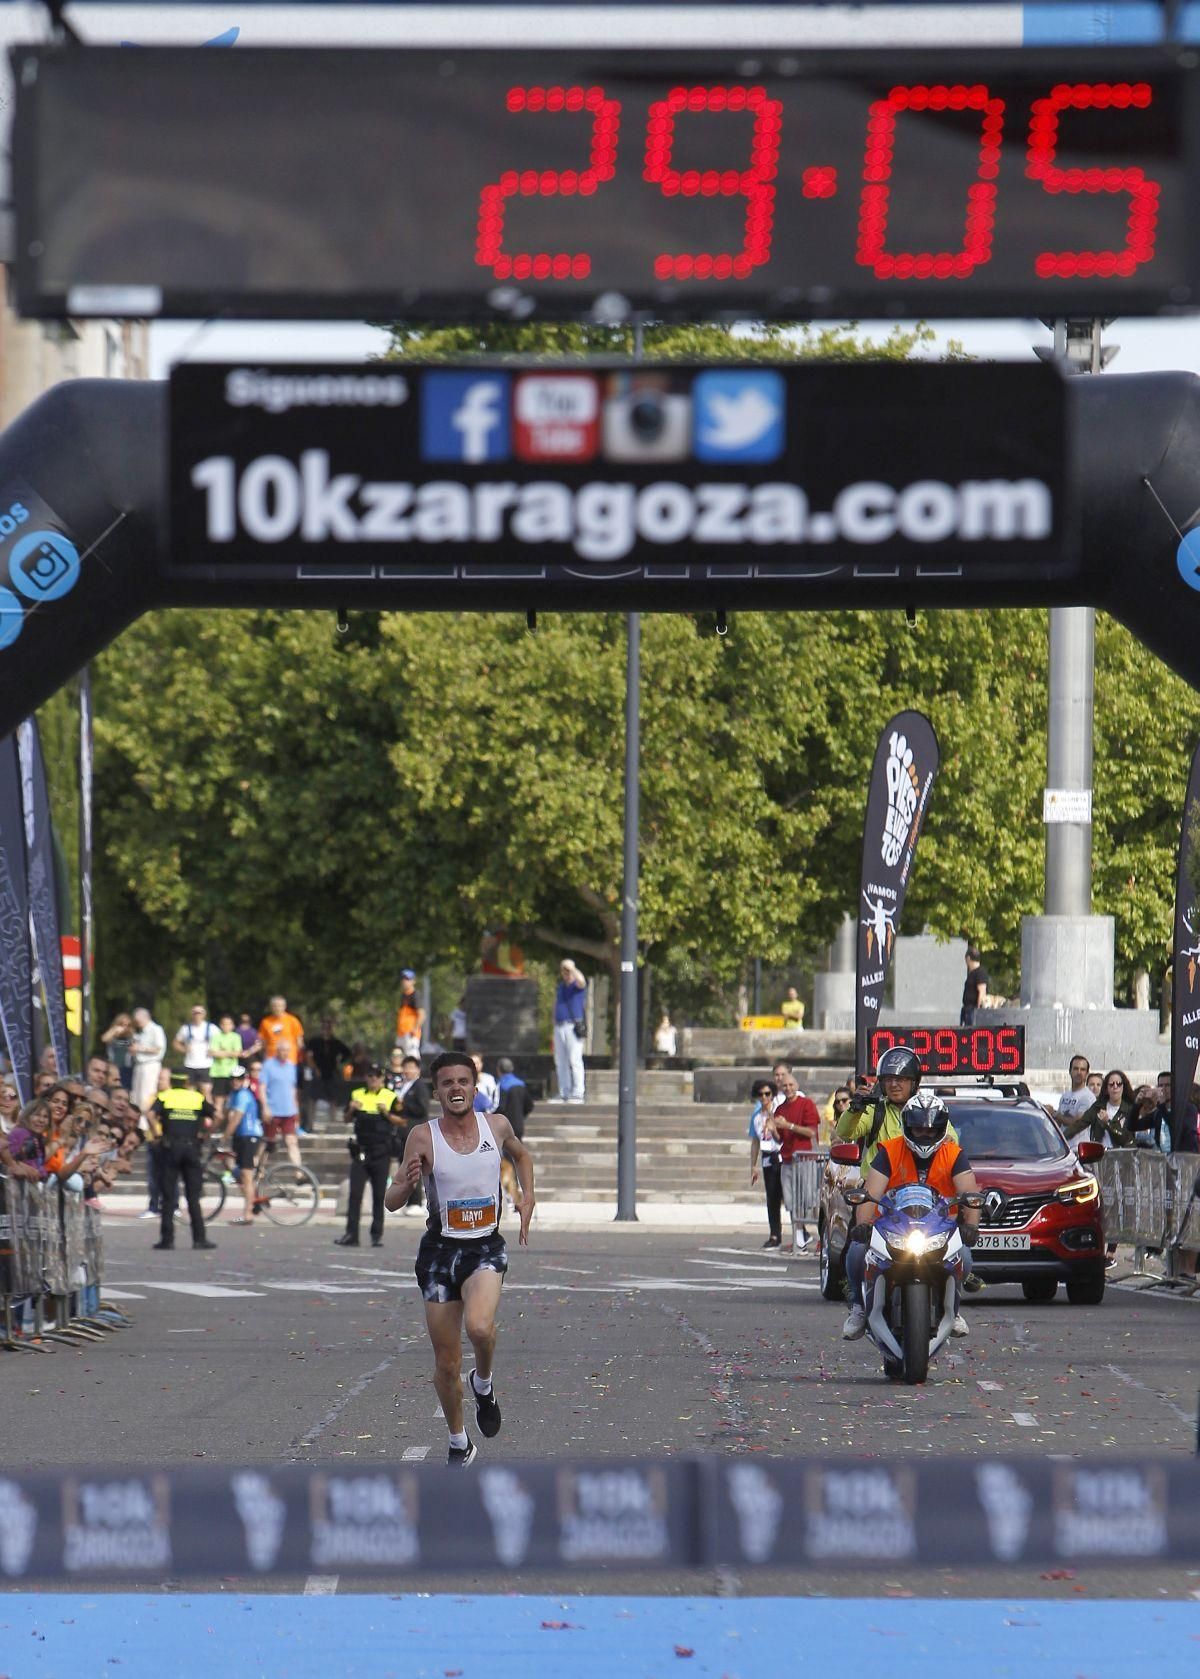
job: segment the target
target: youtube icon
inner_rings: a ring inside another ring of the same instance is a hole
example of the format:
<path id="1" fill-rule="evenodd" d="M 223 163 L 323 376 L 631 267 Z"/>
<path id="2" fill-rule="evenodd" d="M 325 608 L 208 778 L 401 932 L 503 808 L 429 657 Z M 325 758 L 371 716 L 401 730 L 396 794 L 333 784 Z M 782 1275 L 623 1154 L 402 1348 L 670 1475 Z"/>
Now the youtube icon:
<path id="1" fill-rule="evenodd" d="M 528 462 L 586 462 L 594 459 L 599 447 L 600 413 L 599 381 L 590 374 L 530 374 L 515 379 L 513 422 L 513 451 L 516 459 Z"/>

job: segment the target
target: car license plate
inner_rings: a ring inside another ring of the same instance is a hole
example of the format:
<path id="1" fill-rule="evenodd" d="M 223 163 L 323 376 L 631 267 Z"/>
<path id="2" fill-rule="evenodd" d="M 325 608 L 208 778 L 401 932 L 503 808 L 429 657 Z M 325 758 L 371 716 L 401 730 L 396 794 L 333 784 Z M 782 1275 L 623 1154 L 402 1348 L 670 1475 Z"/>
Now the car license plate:
<path id="1" fill-rule="evenodd" d="M 1030 1236 L 1026 1233 L 992 1232 L 983 1231 L 979 1234 L 973 1246 L 973 1251 L 977 1253 L 983 1251 L 1030 1251 Z"/>

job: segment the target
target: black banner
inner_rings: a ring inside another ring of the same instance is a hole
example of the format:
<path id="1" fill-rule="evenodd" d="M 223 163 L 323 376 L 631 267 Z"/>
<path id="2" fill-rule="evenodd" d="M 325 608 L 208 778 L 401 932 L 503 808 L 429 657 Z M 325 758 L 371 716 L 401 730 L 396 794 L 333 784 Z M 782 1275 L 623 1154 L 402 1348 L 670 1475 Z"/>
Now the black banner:
<path id="1" fill-rule="evenodd" d="M 32 1020 L 32 962 L 29 931 L 29 908 L 25 837 L 22 810 L 20 767 L 16 738 L 11 735 L 0 739 L 0 1025 L 21 1103 L 31 1098 L 34 1054 Z"/>
<path id="2" fill-rule="evenodd" d="M 1046 366 L 872 363 L 759 365 L 473 363 L 455 368 L 399 362 L 352 367 L 182 364 L 170 382 L 170 535 L 160 556 L 166 576 L 277 582 L 298 594 L 328 581 L 381 578 L 437 586 L 441 605 L 483 604 L 482 589 L 526 583 L 530 605 L 588 606 L 592 592 L 618 582 L 644 593 L 646 607 L 683 607 L 695 581 L 759 580 L 764 605 L 784 604 L 779 591 L 850 568 L 868 605 L 888 576 L 943 582 L 959 575 L 993 583 L 1036 568 L 1046 577 L 1068 578 L 1078 563 L 1066 481 L 1065 380 Z"/>
<path id="3" fill-rule="evenodd" d="M 90 664 L 81 672 L 79 698 L 79 769 L 80 803 L 79 825 L 80 1003 L 81 1065 L 85 1065 L 90 1052 L 92 1000 L 91 970 L 94 959 L 93 870 L 93 720 Z"/>
<path id="4" fill-rule="evenodd" d="M 61 939 L 61 923 L 46 772 L 36 719 L 28 718 L 19 726 L 17 736 L 22 785 L 22 799 L 27 861 L 27 883 L 34 968 L 32 992 L 43 1000 L 50 1042 L 54 1050 L 60 1077 L 70 1070 L 69 1048 L 66 1021 Z"/>
<path id="5" fill-rule="evenodd" d="M 938 741 L 930 722 L 922 713 L 907 711 L 895 715 L 883 729 L 876 751 L 866 807 L 859 898 L 856 976 L 856 1071 L 865 1071 L 868 1036 L 878 1024 L 883 992 L 895 944 L 915 850 L 940 760 Z"/>
<path id="6" fill-rule="evenodd" d="M 1173 1146 L 1180 1147 L 1179 1126 L 1188 1104 L 1200 1053 L 1200 744 L 1193 753 L 1183 811 L 1177 863 L 1173 941 L 1171 1049 L 1172 1109 L 1175 1116 Z"/>
<path id="7" fill-rule="evenodd" d="M 432 1465 L 121 1468 L 111 1466 L 56 1472 L 0 1472 L 0 1577 L 10 1583 L 72 1579 L 133 1585 L 171 1579 L 290 1576 L 319 1572 L 391 1577 L 425 1571 L 663 1569 L 733 1566 L 857 1568 L 863 1561 L 863 1521 L 892 1562 L 971 1566 L 1118 1561 L 1124 1566 L 1194 1559 L 1200 1550 L 1200 1465 L 1194 1461 L 1053 1462 L 1032 1458 L 832 1463 L 827 1459 L 736 1458 L 495 1464 L 466 1478 Z"/>

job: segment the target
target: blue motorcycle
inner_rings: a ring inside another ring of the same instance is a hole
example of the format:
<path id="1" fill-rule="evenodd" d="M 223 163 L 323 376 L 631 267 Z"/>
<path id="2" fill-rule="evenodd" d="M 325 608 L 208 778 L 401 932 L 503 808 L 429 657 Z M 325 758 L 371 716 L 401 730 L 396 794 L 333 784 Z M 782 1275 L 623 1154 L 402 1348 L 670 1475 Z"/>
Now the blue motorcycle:
<path id="1" fill-rule="evenodd" d="M 955 1213 L 948 1202 L 925 1185 L 908 1184 L 887 1193 L 881 1198 L 867 1249 L 864 1288 L 868 1332 L 883 1355 L 886 1377 L 915 1385 L 926 1380 L 930 1362 L 952 1333 L 966 1257 Z M 960 1197 L 964 1205 L 982 1202 L 981 1196 Z M 862 1193 L 846 1198 L 858 1204 L 867 1198 Z"/>

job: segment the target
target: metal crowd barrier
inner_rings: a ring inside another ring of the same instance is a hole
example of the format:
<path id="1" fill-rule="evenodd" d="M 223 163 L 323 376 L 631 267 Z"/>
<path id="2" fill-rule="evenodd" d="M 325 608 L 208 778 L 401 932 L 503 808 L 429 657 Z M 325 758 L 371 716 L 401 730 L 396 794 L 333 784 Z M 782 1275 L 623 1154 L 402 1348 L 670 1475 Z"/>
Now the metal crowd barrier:
<path id="1" fill-rule="evenodd" d="M 1200 1155 L 1189 1154 L 1164 1155 L 1152 1149 L 1109 1149 L 1094 1167 L 1100 1190 L 1106 1236 L 1113 1241 L 1163 1252 L 1172 1265 L 1181 1250 L 1200 1251 Z"/>
<path id="2" fill-rule="evenodd" d="M 103 1247 L 99 1212 L 85 1204 L 82 1194 L 51 1180 L 40 1183 L 0 1176 L 0 1347 L 11 1350 L 51 1351 L 53 1342 L 77 1343 L 91 1339 L 102 1339 L 115 1328 L 115 1320 L 94 1318 L 84 1307 L 85 1293 L 98 1291 L 103 1275 Z M 32 1327 L 22 1328 L 27 1306 L 32 1309 Z"/>
<path id="3" fill-rule="evenodd" d="M 304 1575 L 315 1570 L 388 1577 L 424 1571 L 746 1568 L 863 1568 L 866 1552 L 890 1563 L 971 1566 L 1113 1562 L 1122 1566 L 1195 1561 L 1200 1554 L 1200 1460 L 1049 1461 L 1040 1457 L 842 1462 L 814 1459 L 712 1457 L 668 1460 L 511 1463 L 485 1467 L 470 1476 L 444 1474 L 440 1466 L 384 1465 L 367 1469 L 297 1465 L 72 1470 L 24 1474 L 0 1470 L 0 1573 L 11 1581 L 84 1580 L 146 1585 L 170 1579 Z"/>

